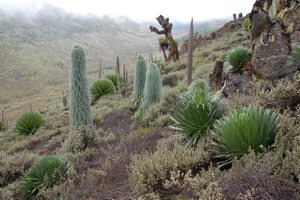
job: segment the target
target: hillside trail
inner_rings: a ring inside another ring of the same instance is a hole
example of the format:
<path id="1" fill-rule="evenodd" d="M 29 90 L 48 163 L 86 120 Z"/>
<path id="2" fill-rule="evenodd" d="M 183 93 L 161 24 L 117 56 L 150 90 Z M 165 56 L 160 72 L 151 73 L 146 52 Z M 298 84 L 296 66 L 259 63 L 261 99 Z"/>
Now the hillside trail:
<path id="1" fill-rule="evenodd" d="M 115 137 L 112 141 L 108 143 L 103 141 L 96 144 L 96 148 L 100 150 L 101 153 L 86 160 L 75 167 L 79 175 L 78 176 L 75 181 L 75 188 L 69 193 L 68 198 L 71 199 L 93 199 L 110 200 L 115 199 L 125 200 L 136 199 L 130 185 L 128 178 L 128 165 L 130 164 L 131 156 L 146 151 L 153 151 L 156 147 L 157 141 L 168 136 L 171 131 L 167 128 L 160 128 L 153 130 L 149 130 L 142 134 L 134 134 L 137 130 L 137 126 L 135 122 L 132 118 L 133 112 L 127 108 L 123 110 L 117 111 L 106 116 L 103 120 L 96 124 L 96 128 L 101 128 L 104 132 L 106 134 L 112 133 Z M 96 176 L 86 178 L 86 171 L 95 170 Z"/>

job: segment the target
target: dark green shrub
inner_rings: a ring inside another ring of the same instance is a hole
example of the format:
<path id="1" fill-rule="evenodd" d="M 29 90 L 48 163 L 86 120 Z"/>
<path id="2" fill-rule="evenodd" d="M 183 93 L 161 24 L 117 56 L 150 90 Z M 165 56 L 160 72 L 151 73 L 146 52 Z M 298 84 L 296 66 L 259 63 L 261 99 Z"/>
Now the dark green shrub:
<path id="1" fill-rule="evenodd" d="M 216 120 L 221 118 L 223 112 L 220 105 L 216 102 L 212 101 L 209 95 L 207 87 L 204 81 L 198 80 L 192 83 L 187 93 L 182 95 L 175 109 L 174 113 L 171 117 L 173 124 L 173 128 L 178 132 L 178 138 L 184 142 L 187 147 L 191 147 L 196 146 L 199 140 L 208 133 L 208 132 L 213 126 Z"/>
<path id="2" fill-rule="evenodd" d="M 68 171 L 68 165 L 66 161 L 60 158 L 53 156 L 47 156 L 45 157 L 44 157 L 32 166 L 30 170 L 28 171 L 22 179 L 20 183 L 19 188 L 20 192 L 27 197 L 33 196 L 34 195 L 38 195 L 39 192 L 48 188 L 50 188 L 61 183 L 67 175 Z"/>
<path id="3" fill-rule="evenodd" d="M 300 45 L 299 47 L 295 47 L 291 53 L 290 58 L 290 59 L 296 63 L 296 64 L 300 65 Z"/>
<path id="4" fill-rule="evenodd" d="M 139 55 L 137 61 L 135 71 L 134 82 L 134 86 L 133 95 L 138 101 L 138 103 L 141 99 L 143 95 L 145 83 L 147 67 L 146 66 L 146 62 L 143 56 Z"/>
<path id="5" fill-rule="evenodd" d="M 244 17 L 243 16 L 243 13 L 239 13 L 238 16 L 240 18 Z"/>
<path id="6" fill-rule="evenodd" d="M 105 76 L 106 79 L 111 80 L 115 87 L 117 87 L 117 82 L 119 77 L 119 84 L 122 85 L 124 84 L 124 78 L 123 77 L 112 74 L 113 75 L 109 75 Z"/>
<path id="7" fill-rule="evenodd" d="M 72 68 L 71 66 L 70 87 L 70 114 L 69 112 L 70 118 L 70 129 L 75 130 L 80 125 L 88 125 L 92 126 L 93 124 L 92 116 L 91 111 L 91 105 L 89 93 L 88 86 L 86 71 L 86 60 L 84 50 L 80 46 L 76 45 L 72 51 L 71 58 Z"/>
<path id="8" fill-rule="evenodd" d="M 16 121 L 15 130 L 18 134 L 24 135 L 28 135 L 33 134 L 43 125 L 44 121 L 43 116 L 38 113 L 32 112 L 28 112 L 26 113 L 25 113 Z"/>
<path id="9" fill-rule="evenodd" d="M 97 101 L 100 97 L 106 94 L 114 93 L 115 89 L 115 87 L 112 81 L 108 79 L 103 79 L 95 81 L 91 87 L 91 93 L 93 101 Z"/>
<path id="10" fill-rule="evenodd" d="M 231 72 L 236 73 L 240 73 L 242 70 L 247 64 L 250 57 L 250 55 L 248 51 L 248 48 L 244 47 L 238 47 L 229 51 L 227 55 L 227 61 L 232 67 Z"/>
<path id="11" fill-rule="evenodd" d="M 225 117 L 216 124 L 214 133 L 215 137 L 215 142 L 214 144 L 217 150 L 219 157 L 226 159 L 222 164 L 227 164 L 231 162 L 234 157 L 240 158 L 243 154 L 248 153 L 250 149 L 256 152 L 261 152 L 266 148 L 271 147 L 274 142 L 277 131 L 278 130 L 277 126 L 278 118 L 277 116 L 278 115 L 267 109 L 259 108 L 244 108 L 231 113 L 230 115 Z"/>
<path id="12" fill-rule="evenodd" d="M 147 70 L 146 76 L 145 85 L 142 102 L 142 107 L 148 107 L 153 104 L 161 102 L 163 98 L 162 83 L 160 71 L 156 65 L 157 64 L 151 63 Z"/>

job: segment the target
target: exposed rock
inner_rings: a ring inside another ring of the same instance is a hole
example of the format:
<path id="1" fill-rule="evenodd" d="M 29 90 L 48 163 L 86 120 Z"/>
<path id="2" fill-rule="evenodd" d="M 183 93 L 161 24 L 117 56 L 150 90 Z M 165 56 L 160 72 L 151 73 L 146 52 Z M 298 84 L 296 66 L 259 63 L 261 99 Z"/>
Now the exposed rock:
<path id="1" fill-rule="evenodd" d="M 250 85 L 251 80 L 251 76 L 245 73 L 246 74 L 230 74 L 232 73 L 228 74 L 227 79 L 226 78 L 227 84 L 225 90 L 224 88 L 224 93 L 228 94 L 228 95 L 239 92 L 243 93 L 248 94 L 250 90 L 251 84 Z"/>
<path id="2" fill-rule="evenodd" d="M 218 60 L 215 64 L 212 72 L 209 76 L 209 87 L 213 90 L 218 90 L 224 85 L 224 81 L 223 66 L 223 61 Z"/>
<path id="3" fill-rule="evenodd" d="M 270 23 L 270 21 L 267 13 L 261 9 L 256 7 L 254 7 L 250 15 L 250 19 L 252 20 L 251 29 L 251 35 L 250 33 L 251 40 L 253 40 L 257 38 L 267 27 Z"/>

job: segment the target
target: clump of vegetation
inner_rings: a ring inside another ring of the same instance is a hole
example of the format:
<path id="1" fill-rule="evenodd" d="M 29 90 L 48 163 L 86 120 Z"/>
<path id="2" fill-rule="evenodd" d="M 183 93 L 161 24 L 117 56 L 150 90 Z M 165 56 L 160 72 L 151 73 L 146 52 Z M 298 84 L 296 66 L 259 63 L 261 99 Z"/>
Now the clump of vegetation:
<path id="1" fill-rule="evenodd" d="M 155 63 L 159 69 L 163 70 L 163 68 L 164 70 L 167 65 L 166 63 L 160 60 L 157 59 L 152 62 Z"/>
<path id="2" fill-rule="evenodd" d="M 116 88 L 118 83 L 121 85 L 124 84 L 124 78 L 120 76 L 113 74 L 112 74 L 110 75 L 105 76 L 105 78 L 111 81 L 113 82 L 111 83 L 113 83 Z"/>
<path id="3" fill-rule="evenodd" d="M 115 92 L 115 88 L 114 84 L 111 80 L 107 79 L 101 79 L 94 82 L 90 89 L 91 91 L 92 99 L 93 101 L 97 101 L 100 97 L 106 94 L 110 94 Z"/>
<path id="4" fill-rule="evenodd" d="M 161 102 L 163 98 L 162 82 L 161 77 L 160 71 L 157 66 L 153 63 L 151 63 L 147 70 L 146 76 L 145 85 L 142 102 L 142 107 L 148 107 L 153 104 Z"/>
<path id="5" fill-rule="evenodd" d="M 208 141 L 204 141 L 198 144 L 197 148 L 193 149 L 187 149 L 179 143 L 176 139 L 171 137 L 172 138 L 165 139 L 158 142 L 157 149 L 154 153 L 146 152 L 142 154 L 138 154 L 133 156 L 132 162 L 129 168 L 129 180 L 136 195 L 142 199 L 148 199 L 149 195 L 152 195 L 159 199 L 157 194 L 155 194 L 154 186 L 158 183 L 163 182 L 166 180 L 170 180 L 170 171 L 173 171 L 175 169 L 181 169 L 181 172 L 185 172 L 189 170 L 192 166 L 200 166 L 208 161 L 211 157 L 212 151 L 208 149 L 204 150 L 204 144 Z"/>
<path id="6" fill-rule="evenodd" d="M 25 113 L 16 121 L 15 130 L 18 134 L 23 135 L 28 135 L 33 134 L 44 124 L 44 120 L 42 116 L 38 113 L 34 112 L 28 112 L 26 113 Z"/>
<path id="7" fill-rule="evenodd" d="M 160 37 L 158 38 L 159 44 L 161 44 L 168 43 L 169 41 L 167 37 Z"/>
<path id="8" fill-rule="evenodd" d="M 138 101 L 138 103 L 141 99 L 143 95 L 145 83 L 147 67 L 146 66 L 146 62 L 143 56 L 139 55 L 137 61 L 135 71 L 134 82 L 134 86 L 133 95 Z"/>
<path id="9" fill-rule="evenodd" d="M 0 121 L 0 131 L 4 131 L 6 127 L 4 122 L 2 121 Z"/>
<path id="10" fill-rule="evenodd" d="M 222 193 L 226 199 L 283 199 L 300 199 L 299 186 L 293 181 L 282 178 L 277 176 L 273 174 L 273 170 L 272 163 L 270 160 L 270 158 L 266 161 L 261 160 L 256 158 L 252 152 L 248 157 L 248 161 L 244 161 L 245 159 L 234 162 L 231 170 L 227 173 L 218 181 Z"/>
<path id="11" fill-rule="evenodd" d="M 50 188 L 61 183 L 67 175 L 68 173 L 68 165 L 66 161 L 60 158 L 53 156 L 48 156 L 44 157 L 39 161 L 31 167 L 31 168 L 25 175 L 22 179 L 20 183 L 19 188 L 20 192 L 27 197 L 33 196 L 34 195 L 38 195 L 39 192 L 48 188 Z"/>
<path id="12" fill-rule="evenodd" d="M 264 148 L 268 148 L 272 146 L 275 140 L 275 137 L 278 130 L 277 125 L 278 120 L 277 116 L 278 115 L 267 109 L 259 108 L 244 108 L 236 111 L 225 117 L 216 124 L 214 133 L 215 137 L 215 142 L 214 144 L 218 152 L 218 156 L 223 158 L 226 160 L 220 163 L 227 164 L 233 161 L 231 160 L 236 157 L 239 158 L 250 150 L 254 150 L 256 152 L 262 152 Z"/>
<path id="13" fill-rule="evenodd" d="M 248 32 L 249 31 L 251 26 L 251 22 L 249 18 L 247 18 L 243 21 L 243 25 L 244 31 Z"/>
<path id="14" fill-rule="evenodd" d="M 93 124 L 92 116 L 91 111 L 91 104 L 89 95 L 88 84 L 86 74 L 86 60 L 84 50 L 80 46 L 76 45 L 73 49 L 71 56 L 72 57 L 71 61 L 72 65 L 71 69 L 70 84 L 70 126 L 71 130 L 75 130 L 80 125 L 88 125 L 92 126 Z"/>
<path id="15" fill-rule="evenodd" d="M 195 57 L 193 60 L 193 64 L 192 65 L 193 69 L 194 69 L 199 66 L 203 63 L 203 59 L 199 56 Z"/>
<path id="16" fill-rule="evenodd" d="M 239 18 L 242 18 L 243 17 L 243 13 L 240 12 L 238 15 Z"/>
<path id="17" fill-rule="evenodd" d="M 225 52 L 220 55 L 220 60 L 224 62 L 226 62 L 227 61 L 228 53 L 227 51 Z"/>
<path id="18" fill-rule="evenodd" d="M 213 101 L 209 95 L 207 87 L 205 82 L 201 80 L 198 80 L 193 83 L 189 89 L 187 94 L 182 95 L 177 105 L 174 113 L 171 118 L 173 123 L 173 127 L 178 133 L 178 138 L 184 142 L 187 147 L 194 147 L 198 143 L 201 138 L 203 138 L 213 126 L 216 120 L 221 118 L 222 114 L 222 110 L 219 104 Z"/>
<path id="19" fill-rule="evenodd" d="M 238 47 L 229 51 L 227 55 L 227 61 L 232 67 L 231 72 L 234 73 L 240 73 L 244 67 L 245 69 L 249 60 L 250 56 L 249 52 L 247 47 Z"/>
<path id="20" fill-rule="evenodd" d="M 296 63 L 296 64 L 300 65 L 300 46 L 296 47 L 295 47 L 291 53 L 290 58 L 290 59 Z"/>

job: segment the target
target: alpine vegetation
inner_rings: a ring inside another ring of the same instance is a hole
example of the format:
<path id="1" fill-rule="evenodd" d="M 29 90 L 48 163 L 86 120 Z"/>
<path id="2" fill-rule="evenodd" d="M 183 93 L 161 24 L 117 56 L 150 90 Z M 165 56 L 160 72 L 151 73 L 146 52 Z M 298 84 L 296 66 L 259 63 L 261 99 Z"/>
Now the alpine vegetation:
<path id="1" fill-rule="evenodd" d="M 91 104 L 89 95 L 88 84 L 86 74 L 86 60 L 84 50 L 80 46 L 76 45 L 73 49 L 71 56 L 71 64 L 72 62 L 70 81 L 70 126 L 71 130 L 75 130 L 80 125 L 88 125 L 92 126 L 93 123 L 90 104 Z"/>
<path id="2" fill-rule="evenodd" d="M 43 125 L 44 121 L 43 117 L 39 113 L 33 112 L 28 112 L 26 113 L 25 113 L 16 121 L 15 130 L 18 134 L 23 135 L 28 135 L 33 134 Z"/>
<path id="3" fill-rule="evenodd" d="M 146 66 L 146 62 L 143 56 L 139 55 L 137 59 L 136 68 L 135 67 L 134 85 L 133 96 L 139 101 L 140 101 L 143 95 L 145 83 L 147 67 Z"/>
<path id="4" fill-rule="evenodd" d="M 31 168 L 25 175 L 22 179 L 19 186 L 19 189 L 22 194 L 27 197 L 34 196 L 38 194 L 41 190 L 46 190 L 44 189 L 50 188 L 61 183 L 67 175 L 68 171 L 68 165 L 66 161 L 60 158 L 53 156 L 47 156 L 45 157 L 44 157 L 32 166 Z"/>
<path id="5" fill-rule="evenodd" d="M 151 63 L 148 68 L 147 70 L 146 77 L 145 85 L 142 102 L 142 106 L 143 108 L 148 107 L 153 104 L 161 102 L 163 98 L 162 82 L 161 77 L 160 71 L 155 63 Z"/>
<path id="6" fill-rule="evenodd" d="M 114 83 L 110 80 L 105 78 L 106 79 L 102 79 L 95 81 L 91 87 L 91 91 L 92 99 L 93 101 L 97 101 L 100 97 L 106 94 L 113 93 L 114 93 L 115 89 Z"/>
<path id="7" fill-rule="evenodd" d="M 296 47 L 295 47 L 291 53 L 290 58 L 290 59 L 300 66 L 300 46 Z"/>
<path id="8" fill-rule="evenodd" d="M 195 80 L 190 86 L 186 94 L 181 95 L 180 99 L 176 106 L 174 114 L 170 118 L 173 123 L 172 127 L 176 130 L 178 139 L 184 143 L 186 147 L 194 147 L 198 144 L 199 140 L 203 137 L 212 129 L 215 122 L 222 117 L 223 110 L 219 104 L 211 99 L 206 83 L 202 80 Z"/>
<path id="9" fill-rule="evenodd" d="M 244 154 L 252 150 L 256 152 L 262 152 L 266 148 L 270 147 L 274 143 L 277 130 L 277 125 L 278 119 L 277 115 L 270 110 L 261 108 L 243 108 L 232 113 L 228 116 L 225 117 L 216 124 L 214 133 L 215 137 L 215 143 L 214 143 L 218 153 L 218 156 L 224 158 L 225 160 L 222 164 L 227 164 L 231 162 L 234 157 L 240 158 Z"/>
<path id="10" fill-rule="evenodd" d="M 250 57 L 250 55 L 247 47 L 241 47 L 243 46 L 232 49 L 228 52 L 227 57 L 227 61 L 232 67 L 231 72 L 234 73 L 239 73 L 241 72 L 243 68 L 245 68 L 247 64 Z"/>

